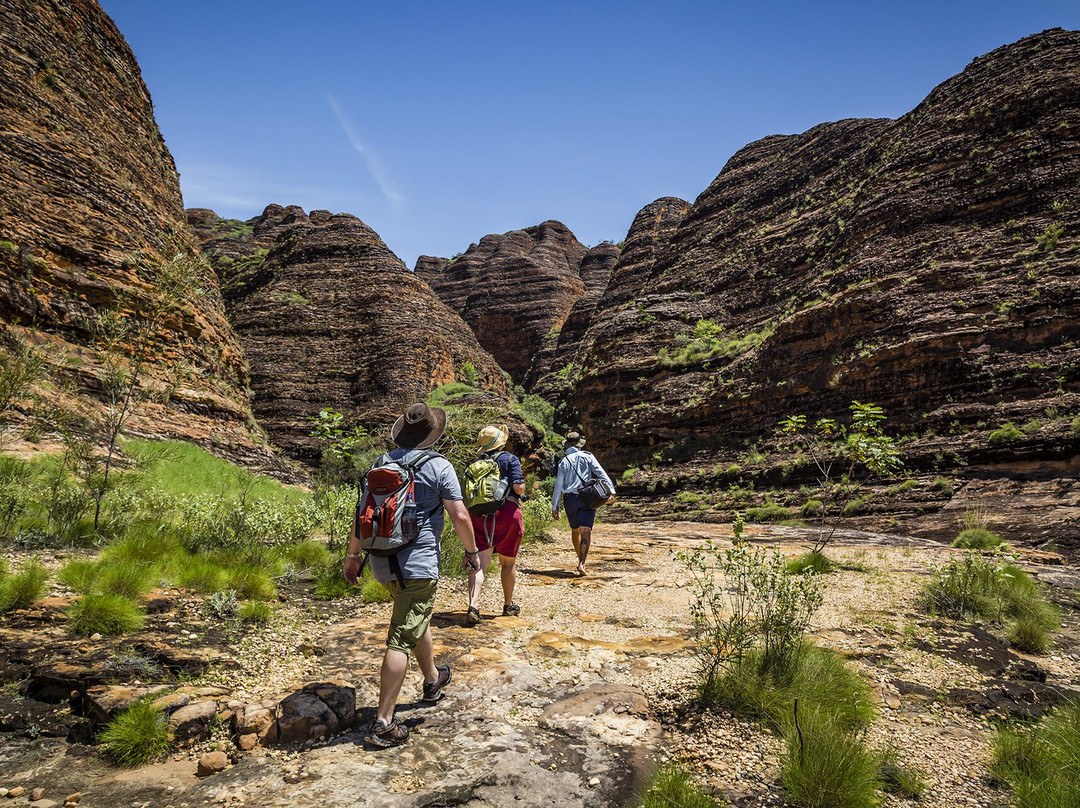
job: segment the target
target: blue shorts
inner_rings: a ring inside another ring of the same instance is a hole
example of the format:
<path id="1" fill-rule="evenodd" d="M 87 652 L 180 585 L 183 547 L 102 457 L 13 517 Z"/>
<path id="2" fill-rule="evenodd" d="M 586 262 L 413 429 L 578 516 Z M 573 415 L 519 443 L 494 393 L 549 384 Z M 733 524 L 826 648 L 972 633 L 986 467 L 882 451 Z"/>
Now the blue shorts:
<path id="1" fill-rule="evenodd" d="M 569 524 L 572 529 L 583 527 L 593 528 L 596 513 L 595 509 L 586 508 L 581 498 L 575 493 L 565 493 L 563 497 L 563 504 Z"/>

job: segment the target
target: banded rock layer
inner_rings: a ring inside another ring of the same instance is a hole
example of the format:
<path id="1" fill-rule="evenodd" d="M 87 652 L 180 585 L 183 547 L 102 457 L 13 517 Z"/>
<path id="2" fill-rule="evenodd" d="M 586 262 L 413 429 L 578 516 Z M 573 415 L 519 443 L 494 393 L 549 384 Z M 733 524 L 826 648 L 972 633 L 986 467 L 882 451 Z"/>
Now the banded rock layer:
<path id="1" fill-rule="evenodd" d="M 202 247 L 220 273 L 232 321 L 250 362 L 254 414 L 276 443 L 294 456 L 310 460 L 317 457 L 309 419 L 325 406 L 367 423 L 387 423 L 413 401 L 422 400 L 435 386 L 460 380 L 468 363 L 475 369 L 476 385 L 505 397 L 506 385 L 497 363 L 482 349 L 465 323 L 395 256 L 372 229 L 354 216 L 314 210 L 308 217 L 300 208 L 273 205 L 249 223 L 218 219 L 211 212 L 196 209 L 188 214 L 204 242 Z"/>
<path id="2" fill-rule="evenodd" d="M 589 252 L 565 225 L 554 220 L 536 226 L 503 234 L 485 236 L 460 256 L 450 260 L 421 255 L 414 270 L 447 304 L 461 315 L 483 345 L 516 382 L 528 387 L 549 369 L 562 327 L 575 303 L 589 291 L 596 293 L 603 284 L 604 258 L 587 261 L 584 276 L 581 265 Z"/>
<path id="3" fill-rule="evenodd" d="M 26 334 L 47 351 L 55 374 L 76 376 L 81 403 L 92 405 L 102 358 L 90 328 L 100 312 L 115 308 L 131 324 L 145 316 L 168 274 L 184 293 L 153 333 L 149 376 L 162 386 L 176 384 L 178 367 L 184 369 L 169 407 L 146 405 L 135 419 L 141 432 L 206 440 L 212 435 L 252 447 L 246 424 L 248 406 L 243 355 L 227 322 L 214 274 L 193 258 L 175 166 L 155 122 L 152 104 L 133 54 L 111 20 L 93 0 L 0 0 L 0 247 L 0 327 L 8 338 Z"/>

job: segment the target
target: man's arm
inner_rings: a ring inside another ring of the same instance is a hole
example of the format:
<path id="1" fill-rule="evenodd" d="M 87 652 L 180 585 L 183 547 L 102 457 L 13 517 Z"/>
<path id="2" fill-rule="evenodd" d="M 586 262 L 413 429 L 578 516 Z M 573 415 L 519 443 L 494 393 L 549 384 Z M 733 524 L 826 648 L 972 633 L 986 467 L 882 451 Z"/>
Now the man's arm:
<path id="1" fill-rule="evenodd" d="M 557 467 L 556 480 L 552 495 L 552 516 L 557 519 L 564 486 L 565 468 L 566 464 L 561 460 Z"/>
<path id="2" fill-rule="evenodd" d="M 344 563 L 343 572 L 344 577 L 347 583 L 351 585 L 357 585 L 361 564 L 360 556 L 362 552 L 357 535 L 357 522 L 359 514 L 359 508 L 354 514 L 347 547 L 347 555 Z"/>
<path id="3" fill-rule="evenodd" d="M 461 500 L 442 499 L 443 505 L 452 522 L 457 536 L 465 549 L 465 553 L 461 567 L 467 572 L 479 570 L 479 555 L 476 544 L 472 523 L 467 510 Z"/>

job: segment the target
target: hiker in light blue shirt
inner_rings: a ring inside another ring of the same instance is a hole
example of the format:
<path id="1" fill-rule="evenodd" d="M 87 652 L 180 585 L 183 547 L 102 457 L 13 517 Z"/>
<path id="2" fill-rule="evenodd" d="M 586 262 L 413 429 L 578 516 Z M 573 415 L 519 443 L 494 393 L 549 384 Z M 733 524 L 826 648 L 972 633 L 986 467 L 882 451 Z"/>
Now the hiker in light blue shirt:
<path id="1" fill-rule="evenodd" d="M 564 504 L 571 529 L 574 548 L 578 559 L 577 574 L 583 577 L 586 573 L 586 564 L 596 512 L 594 508 L 587 507 L 578 493 L 581 488 L 595 478 L 603 479 L 611 494 L 605 505 L 613 501 L 615 488 L 610 477 L 592 454 L 583 450 L 585 439 L 579 432 L 570 432 L 564 443 L 565 455 L 558 464 L 555 485 L 552 496 L 552 516 L 557 520 L 559 516 L 560 503 Z"/>

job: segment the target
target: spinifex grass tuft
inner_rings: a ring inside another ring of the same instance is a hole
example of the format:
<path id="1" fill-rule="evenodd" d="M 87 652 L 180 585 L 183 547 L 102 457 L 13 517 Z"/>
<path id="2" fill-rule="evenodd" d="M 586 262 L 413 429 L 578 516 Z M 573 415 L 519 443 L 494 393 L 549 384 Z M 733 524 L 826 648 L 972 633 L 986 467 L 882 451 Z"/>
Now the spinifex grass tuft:
<path id="1" fill-rule="evenodd" d="M 106 756 L 117 765 L 133 768 L 154 760 L 168 751 L 170 744 L 167 718 L 161 710 L 154 708 L 148 698 L 134 703 L 131 707 L 115 718 L 100 734 L 98 740 L 104 747 Z"/>
<path id="2" fill-rule="evenodd" d="M 1040 723 L 1026 731 L 1004 726 L 992 739 L 992 756 L 991 773 L 1011 786 L 1015 794 L 1017 808 L 1055 808 L 1080 804 L 1080 703 L 1070 702 L 1062 705 Z"/>
<path id="3" fill-rule="evenodd" d="M 934 580 L 925 586 L 921 596 L 922 607 L 931 612 L 957 618 L 974 617 L 1005 624 L 1010 641 L 1019 649 L 1031 653 L 1043 653 L 1051 647 L 1054 633 L 1060 623 L 1060 610 L 1047 600 L 1039 584 L 1024 570 L 997 557 L 985 557 L 972 550 L 961 559 L 952 561 L 940 570 Z"/>
<path id="4" fill-rule="evenodd" d="M 331 555 L 325 543 L 313 540 L 309 540 L 287 547 L 282 553 L 286 562 L 296 569 L 308 569 L 317 568 L 329 564 L 331 560 Z"/>
<path id="5" fill-rule="evenodd" d="M 774 728 L 782 728 L 785 722 L 793 713 L 796 697 L 802 705 L 811 705 L 829 715 L 843 730 L 852 731 L 864 727 L 872 721 L 876 713 L 867 685 L 859 675 L 846 666 L 842 658 L 834 652 L 805 643 L 796 659 L 795 668 L 789 677 L 779 679 L 762 671 L 760 652 L 753 652 L 727 675 L 717 680 L 715 692 L 702 694 L 705 703 L 723 707 L 737 714 L 762 720 Z"/>
<path id="6" fill-rule="evenodd" d="M 925 791 L 927 784 L 924 774 L 919 768 L 905 766 L 900 763 L 898 753 L 890 747 L 885 749 L 880 755 L 879 770 L 879 776 L 884 791 L 908 799 L 916 799 Z"/>
<path id="7" fill-rule="evenodd" d="M 800 709 L 796 723 L 794 711 L 786 720 L 784 728 L 785 750 L 781 760 L 780 782 L 796 804 L 810 808 L 869 808 L 880 804 L 879 790 L 882 784 L 878 774 L 880 755 L 867 747 L 861 735 L 843 727 L 826 709 Z"/>
<path id="8" fill-rule="evenodd" d="M 5 576 L 0 581 L 0 613 L 29 606 L 45 594 L 48 572 L 37 560 L 28 562 L 18 573 Z"/>
<path id="9" fill-rule="evenodd" d="M 227 587 L 235 591 L 238 598 L 244 600 L 271 600 L 277 596 L 277 587 L 269 574 L 263 568 L 250 564 L 240 564 L 227 569 Z"/>
<path id="10" fill-rule="evenodd" d="M 135 600 L 152 589 L 156 582 L 152 567 L 143 561 L 126 559 L 102 563 L 93 585 L 93 590 L 103 594 L 118 595 L 131 600 Z"/>
<path id="11" fill-rule="evenodd" d="M 108 636 L 113 636 L 132 632 L 142 628 L 145 617 L 144 612 L 133 602 L 119 595 L 99 594 L 88 594 L 71 604 L 67 610 L 69 631 L 88 637 L 96 633 Z"/>
<path id="12" fill-rule="evenodd" d="M 240 621 L 257 624 L 265 624 L 269 622 L 273 615 L 273 607 L 268 603 L 264 601 L 247 601 L 240 606 L 239 613 Z"/>
<path id="13" fill-rule="evenodd" d="M 654 772 L 641 795 L 640 808 L 721 808 L 722 803 L 703 791 L 693 781 L 688 771 L 677 764 L 671 764 L 659 768 Z"/>
<path id="14" fill-rule="evenodd" d="M 228 588 L 228 575 L 226 570 L 213 560 L 195 555 L 176 555 L 171 558 L 173 580 L 180 586 L 192 589 L 203 594 L 210 594 Z"/>
<path id="15" fill-rule="evenodd" d="M 837 564 L 820 552 L 809 552 L 791 560 L 787 565 L 788 574 L 800 574 L 807 571 L 811 571 L 818 574 L 826 574 L 836 569 Z"/>
<path id="16" fill-rule="evenodd" d="M 86 560 L 73 560 L 64 564 L 57 574 L 57 579 L 60 583 L 81 594 L 86 594 L 92 591 L 93 587 L 101 568 L 99 564 Z"/>
<path id="17" fill-rule="evenodd" d="M 387 602 L 393 600 L 393 596 L 387 588 L 381 583 L 374 579 L 369 569 L 365 569 L 365 574 L 361 582 L 361 597 L 364 603 L 374 603 Z"/>

